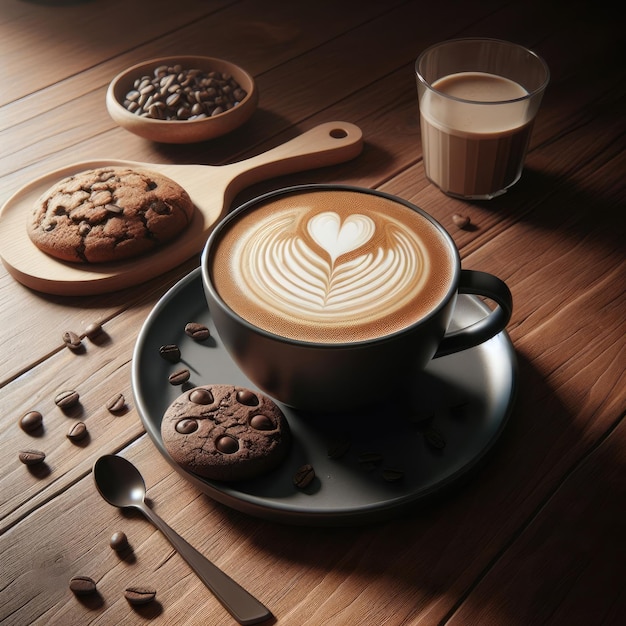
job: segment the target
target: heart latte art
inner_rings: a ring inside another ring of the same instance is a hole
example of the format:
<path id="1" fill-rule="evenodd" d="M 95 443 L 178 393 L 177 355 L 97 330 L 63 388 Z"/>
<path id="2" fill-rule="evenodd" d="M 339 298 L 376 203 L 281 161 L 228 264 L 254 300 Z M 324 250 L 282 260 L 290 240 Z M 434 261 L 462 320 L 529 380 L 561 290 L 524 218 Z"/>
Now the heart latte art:
<path id="1" fill-rule="evenodd" d="M 451 276 L 450 252 L 438 231 L 428 220 L 412 209 L 378 196 L 353 192 L 318 191 L 275 199 L 244 214 L 231 225 L 219 240 L 212 262 L 212 274 L 218 292 L 230 307 L 251 323 L 276 334 L 300 340 L 331 343 L 366 340 L 395 332 L 423 316 L 440 302 L 449 287 Z"/>

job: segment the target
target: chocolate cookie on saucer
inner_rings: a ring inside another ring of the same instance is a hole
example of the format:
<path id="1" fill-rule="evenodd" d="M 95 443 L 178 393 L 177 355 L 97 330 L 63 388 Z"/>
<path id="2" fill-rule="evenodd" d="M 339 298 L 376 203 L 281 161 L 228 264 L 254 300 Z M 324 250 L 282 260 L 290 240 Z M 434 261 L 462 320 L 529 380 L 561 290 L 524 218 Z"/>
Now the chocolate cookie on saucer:
<path id="1" fill-rule="evenodd" d="M 168 408 L 164 414 L 161 426 L 161 432 L 164 445 L 173 460 L 187 470 L 212 480 L 233 481 L 248 479 L 264 473 L 277 466 L 285 457 L 290 447 L 291 435 L 287 421 L 279 407 L 265 395 L 245 388 L 228 385 L 215 384 L 196 387 L 179 396 Z"/>
<path id="2" fill-rule="evenodd" d="M 152 250 L 180 234 L 190 224 L 195 208 L 187 192 L 174 181 L 161 174 L 147 170 L 118 167 L 103 167 L 77 173 L 62 180 L 46 191 L 36 202 L 27 224 L 28 236 L 38 248 L 53 257 L 66 261 L 82 263 L 102 263 L 128 259 Z"/>

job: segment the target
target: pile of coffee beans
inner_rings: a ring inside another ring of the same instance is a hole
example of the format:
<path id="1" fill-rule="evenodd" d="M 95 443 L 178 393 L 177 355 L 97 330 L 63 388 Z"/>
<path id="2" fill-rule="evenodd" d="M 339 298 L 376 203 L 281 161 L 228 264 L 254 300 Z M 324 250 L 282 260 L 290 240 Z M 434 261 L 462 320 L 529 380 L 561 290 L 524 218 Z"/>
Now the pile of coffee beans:
<path id="1" fill-rule="evenodd" d="M 125 95 L 123 106 L 129 111 L 139 116 L 160 120 L 196 120 L 218 115 L 236 106 L 246 97 L 247 93 L 230 74 L 214 71 L 205 72 L 199 69 L 186 69 L 178 64 L 173 66 L 160 66 L 155 69 L 152 76 L 148 75 L 141 76 L 134 81 L 133 88 Z"/>

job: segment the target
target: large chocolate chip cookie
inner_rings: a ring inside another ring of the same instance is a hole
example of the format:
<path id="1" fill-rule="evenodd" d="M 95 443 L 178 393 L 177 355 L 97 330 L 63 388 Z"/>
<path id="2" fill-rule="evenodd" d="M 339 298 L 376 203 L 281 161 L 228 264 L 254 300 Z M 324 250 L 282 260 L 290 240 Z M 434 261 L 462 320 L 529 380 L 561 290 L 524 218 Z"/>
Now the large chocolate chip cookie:
<path id="1" fill-rule="evenodd" d="M 215 384 L 197 387 L 182 394 L 169 406 L 162 419 L 161 430 L 164 445 L 175 462 L 190 471 L 213 480 L 234 481 L 251 478 L 274 468 L 283 460 L 289 449 L 291 438 L 288 424 L 280 408 L 266 396 L 241 387 Z"/>
<path id="2" fill-rule="evenodd" d="M 62 180 L 47 191 L 36 202 L 27 226 L 29 236 L 35 245 L 45 253 L 66 261 L 88 263 L 112 262 L 137 256 L 151 250 L 172 239 L 187 227 L 193 216 L 194 206 L 187 192 L 179 185 L 167 177 L 155 172 L 115 167 L 104 167 L 78 173 Z"/>

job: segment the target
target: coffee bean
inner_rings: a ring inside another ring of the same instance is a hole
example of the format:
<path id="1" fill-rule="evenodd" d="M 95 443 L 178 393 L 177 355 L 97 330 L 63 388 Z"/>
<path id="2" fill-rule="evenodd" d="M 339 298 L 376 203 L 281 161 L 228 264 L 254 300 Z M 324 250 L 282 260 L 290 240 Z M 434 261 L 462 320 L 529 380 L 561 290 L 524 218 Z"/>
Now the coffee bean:
<path id="1" fill-rule="evenodd" d="M 66 436 L 73 441 L 79 441 L 83 439 L 87 436 L 88 431 L 86 426 L 84 422 L 77 422 L 71 426 Z"/>
<path id="2" fill-rule="evenodd" d="M 19 424 L 22 429 L 26 432 L 32 433 L 37 430 L 41 427 L 43 422 L 43 416 L 39 411 L 33 410 L 29 411 L 20 417 Z"/>
<path id="3" fill-rule="evenodd" d="M 201 388 L 197 388 L 192 390 L 189 394 L 188 398 L 192 403 L 202 405 L 208 405 L 214 403 L 214 398 L 212 394 L 208 389 Z"/>
<path id="4" fill-rule="evenodd" d="M 181 369 L 169 375 L 168 379 L 170 384 L 176 386 L 181 385 L 188 381 L 190 377 L 190 371 L 187 369 Z"/>
<path id="5" fill-rule="evenodd" d="M 77 405 L 79 401 L 79 393 L 74 390 L 66 390 L 61 392 L 55 397 L 54 401 L 57 406 L 62 409 L 68 409 L 73 407 Z"/>
<path id="6" fill-rule="evenodd" d="M 121 552 L 129 547 L 128 539 L 125 533 L 121 531 L 118 531 L 113 534 L 110 539 L 110 547 L 117 552 Z"/>
<path id="7" fill-rule="evenodd" d="M 185 333 L 190 337 L 196 341 L 204 341 L 210 337 L 210 333 L 209 329 L 205 326 L 201 324 L 197 323 L 188 323 L 185 327 Z"/>
<path id="8" fill-rule="evenodd" d="M 431 426 L 424 431 L 424 436 L 427 443 L 432 447 L 438 450 L 442 450 L 446 446 L 446 442 L 442 435 L 436 430 Z"/>
<path id="9" fill-rule="evenodd" d="M 241 404 L 248 406 L 256 406 L 259 404 L 259 400 L 257 396 L 251 391 L 247 389 L 242 389 L 237 391 L 236 396 L 236 400 Z"/>
<path id="10" fill-rule="evenodd" d="M 385 468 L 382 472 L 382 476 L 385 481 L 390 482 L 398 482 L 404 478 L 404 471 L 400 469 L 392 468 Z"/>
<path id="11" fill-rule="evenodd" d="M 122 104 L 128 110 L 137 115 L 154 119 L 173 120 L 198 119 L 202 117 L 213 116 L 236 106 L 246 97 L 247 93 L 230 74 L 215 71 L 207 72 L 194 68 L 188 69 L 176 66 L 160 66 L 154 70 L 153 76 L 146 75 L 138 77 L 125 95 Z"/>
<path id="12" fill-rule="evenodd" d="M 225 454 L 234 454 L 239 449 L 239 445 L 238 441 L 234 438 L 228 435 L 223 435 L 216 440 L 215 445 L 216 449 L 221 452 Z"/>
<path id="13" fill-rule="evenodd" d="M 179 347 L 174 344 L 168 344 L 160 347 L 159 353 L 162 358 L 169 362 L 174 363 L 179 362 L 181 357 L 181 353 Z"/>
<path id="14" fill-rule="evenodd" d="M 296 487 L 301 488 L 306 488 L 312 482 L 315 477 L 315 472 L 313 466 L 309 464 L 305 464 L 298 468 L 295 473 L 293 478 L 293 482 Z"/>
<path id="15" fill-rule="evenodd" d="M 460 229 L 465 229 L 469 227 L 471 223 L 471 219 L 467 216 L 459 214 L 453 214 L 452 219 L 453 223 Z"/>
<path id="16" fill-rule="evenodd" d="M 69 586 L 72 592 L 76 595 L 86 595 L 90 594 L 95 593 L 97 588 L 96 583 L 93 579 L 87 576 L 76 576 L 70 579 Z"/>
<path id="17" fill-rule="evenodd" d="M 35 465 L 41 463 L 45 460 L 46 456 L 44 452 L 37 450 L 31 449 L 26 450 L 19 451 L 19 460 L 23 463 L 30 466 Z"/>
<path id="18" fill-rule="evenodd" d="M 272 430 L 275 428 L 274 424 L 271 419 L 267 416 L 262 414 L 257 414 L 251 418 L 249 423 L 251 427 L 257 430 L 266 431 Z"/>
<path id="19" fill-rule="evenodd" d="M 125 402 L 125 398 L 123 394 L 119 393 L 111 397 L 106 404 L 106 407 L 109 412 L 116 413 L 122 411 L 126 406 Z"/>
<path id="20" fill-rule="evenodd" d="M 82 342 L 80 338 L 77 334 L 72 331 L 67 331 L 63 333 L 62 338 L 65 346 L 74 351 L 80 350 L 82 346 Z"/>
<path id="21" fill-rule="evenodd" d="M 342 457 L 347 453 L 350 448 L 351 444 L 350 440 L 346 437 L 342 437 L 332 440 L 328 446 L 327 454 L 329 458 L 334 459 L 338 459 Z"/>
<path id="22" fill-rule="evenodd" d="M 124 595 L 128 602 L 135 605 L 145 604 L 154 600 L 156 595 L 156 590 L 140 587 L 136 587 L 132 586 L 125 589 Z"/>
<path id="23" fill-rule="evenodd" d="M 383 457 L 380 453 L 372 452 L 360 454 L 358 459 L 359 463 L 364 469 L 371 470 L 378 466 L 383 461 Z"/>
<path id="24" fill-rule="evenodd" d="M 101 324 L 95 322 L 88 325 L 85 330 L 85 336 L 92 340 L 98 337 L 103 331 Z"/>

